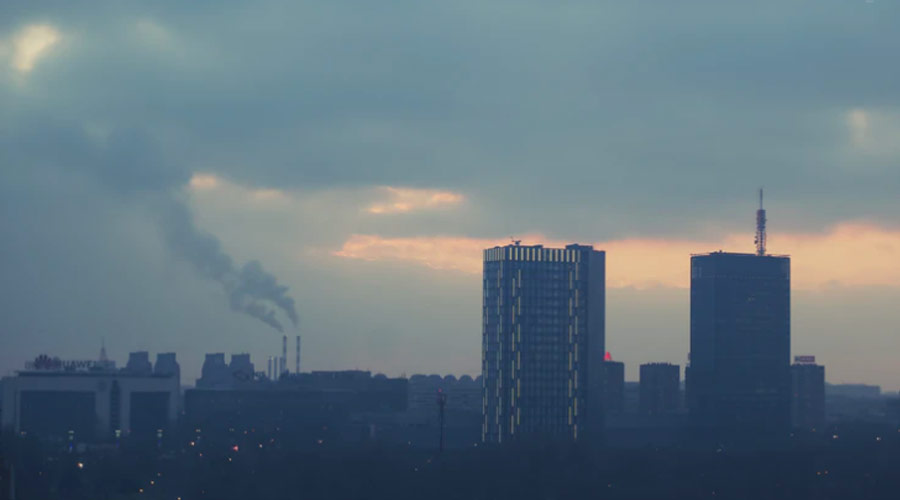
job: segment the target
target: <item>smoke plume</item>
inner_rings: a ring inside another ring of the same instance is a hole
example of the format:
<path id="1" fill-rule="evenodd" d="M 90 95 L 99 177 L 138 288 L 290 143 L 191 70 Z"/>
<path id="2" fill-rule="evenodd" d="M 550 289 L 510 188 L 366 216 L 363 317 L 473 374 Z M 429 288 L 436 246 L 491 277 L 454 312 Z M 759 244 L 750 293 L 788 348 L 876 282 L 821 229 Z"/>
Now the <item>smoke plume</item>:
<path id="1" fill-rule="evenodd" d="M 238 268 L 223 249 L 217 238 L 199 229 L 187 204 L 179 195 L 190 178 L 190 172 L 180 164 L 167 161 L 161 149 L 146 131 L 133 128 L 118 128 L 111 131 L 108 137 L 99 140 L 87 134 L 80 125 L 27 115 L 21 121 L 17 135 L 13 137 L 0 136 L 0 154 L 4 163 L 27 165 L 33 170 L 40 168 L 56 168 L 63 172 L 77 171 L 94 179 L 117 195 L 136 202 L 149 201 L 160 215 L 162 234 L 169 250 L 192 264 L 201 276 L 219 283 L 225 292 L 230 308 L 258 319 L 279 331 L 285 329 L 276 316 L 280 309 L 295 326 L 298 320 L 293 299 L 287 295 L 288 288 L 283 286 L 255 260 Z"/>
<path id="2" fill-rule="evenodd" d="M 267 272 L 257 260 L 250 261 L 237 269 L 230 256 L 225 253 L 216 237 L 197 228 L 190 210 L 182 201 L 173 198 L 163 212 L 162 227 L 165 240 L 171 250 L 192 264 L 201 276 L 217 282 L 222 286 L 232 310 L 247 314 L 265 323 L 280 332 L 284 332 L 284 327 L 276 316 L 278 310 L 285 314 L 294 326 L 299 322 L 294 300 L 287 294 L 289 288 L 279 284 L 276 278 Z"/>

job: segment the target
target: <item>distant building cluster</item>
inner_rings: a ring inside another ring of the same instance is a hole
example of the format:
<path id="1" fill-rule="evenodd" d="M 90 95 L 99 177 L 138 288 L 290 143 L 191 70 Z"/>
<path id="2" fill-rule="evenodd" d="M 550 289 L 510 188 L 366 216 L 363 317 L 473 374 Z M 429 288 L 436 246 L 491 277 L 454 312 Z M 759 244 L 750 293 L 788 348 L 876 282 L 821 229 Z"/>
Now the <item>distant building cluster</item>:
<path id="1" fill-rule="evenodd" d="M 14 376 L 2 379 L 2 424 L 5 429 L 67 442 L 116 441 L 123 438 L 160 438 L 178 423 L 197 433 L 229 435 L 252 432 L 278 435 L 298 447 L 335 443 L 383 442 L 418 447 L 462 447 L 530 441 L 649 444 L 671 442 L 686 434 L 724 439 L 739 435 L 751 440 L 784 438 L 791 432 L 823 432 L 830 421 L 900 419 L 900 402 L 885 403 L 877 386 L 826 384 L 825 369 L 811 356 L 795 356 L 792 365 L 790 347 L 790 258 L 765 253 L 765 212 L 759 207 L 756 254 L 716 252 L 690 257 L 690 352 L 682 381 L 680 365 L 657 362 L 640 364 L 638 382 L 626 381 L 625 364 L 606 351 L 605 310 L 605 253 L 590 246 L 573 244 L 558 248 L 513 243 L 483 251 L 482 374 L 476 377 L 428 375 L 394 378 L 359 370 L 301 372 L 299 335 L 293 371 L 288 369 L 288 338 L 283 336 L 280 356 L 269 356 L 265 370 L 257 370 L 248 353 L 207 353 L 196 386 L 182 390 L 175 353 L 159 353 L 152 364 L 148 352 L 131 352 L 124 368 L 117 368 L 102 349 L 98 360 L 63 360 L 40 355 Z"/>
<path id="2" fill-rule="evenodd" d="M 666 363 L 641 364 L 639 384 L 625 382 L 625 366 L 605 352 L 605 253 L 577 243 L 561 248 L 523 245 L 518 241 L 484 250 L 482 327 L 483 417 L 483 441 L 496 444 L 507 440 L 611 438 L 632 434 L 646 436 L 661 429 L 684 430 L 716 438 L 725 436 L 784 437 L 793 429 L 814 431 L 824 426 L 826 408 L 824 370 L 810 357 L 800 357 L 792 367 L 790 355 L 790 257 L 766 254 L 766 216 L 760 190 L 760 206 L 757 212 L 756 254 L 717 252 L 690 257 L 690 353 L 682 388 L 680 366 Z"/>
<path id="3" fill-rule="evenodd" d="M 158 442 L 181 425 L 183 429 L 203 431 L 208 436 L 233 434 L 236 430 L 279 434 L 294 447 L 341 443 L 350 444 L 375 441 L 418 447 L 433 447 L 442 439 L 447 447 L 475 446 L 480 442 L 482 377 L 425 375 L 396 378 L 359 370 L 296 372 L 282 372 L 277 379 L 270 379 L 267 373 L 256 371 L 249 354 L 232 354 L 227 364 L 225 353 L 207 353 L 196 387 L 183 389 L 180 384 L 180 368 L 173 353 L 160 353 L 152 364 L 148 352 L 130 353 L 125 368 L 119 368 L 102 353 L 100 360 L 64 360 L 41 355 L 14 376 L 2 378 L 2 427 L 24 436 L 32 435 L 57 443 L 117 443 L 122 440 Z M 437 404 L 439 394 L 443 394 L 443 408 Z"/>

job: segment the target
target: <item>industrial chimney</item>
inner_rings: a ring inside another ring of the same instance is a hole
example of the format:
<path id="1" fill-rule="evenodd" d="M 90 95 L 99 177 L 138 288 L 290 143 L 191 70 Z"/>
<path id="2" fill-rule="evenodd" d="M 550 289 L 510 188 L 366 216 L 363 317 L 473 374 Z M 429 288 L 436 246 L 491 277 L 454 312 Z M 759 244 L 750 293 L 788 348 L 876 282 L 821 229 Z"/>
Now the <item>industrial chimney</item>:
<path id="1" fill-rule="evenodd" d="M 287 370 L 287 337 L 285 334 L 283 337 L 282 353 L 279 376 Z"/>
<path id="2" fill-rule="evenodd" d="M 301 345 L 301 339 L 298 334 L 296 337 L 296 350 L 295 369 L 295 373 L 298 374 L 300 373 Z"/>

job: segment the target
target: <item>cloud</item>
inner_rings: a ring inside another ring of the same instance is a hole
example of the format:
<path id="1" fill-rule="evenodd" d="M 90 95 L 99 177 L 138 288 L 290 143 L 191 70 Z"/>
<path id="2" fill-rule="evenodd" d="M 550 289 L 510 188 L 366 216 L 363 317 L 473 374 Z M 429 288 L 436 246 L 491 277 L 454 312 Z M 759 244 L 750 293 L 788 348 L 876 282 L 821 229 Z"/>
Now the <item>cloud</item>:
<path id="1" fill-rule="evenodd" d="M 406 213 L 417 211 L 449 208 L 460 205 L 464 200 L 463 195 L 454 192 L 429 189 L 406 188 L 386 186 L 379 189 L 389 200 L 376 202 L 365 209 L 368 213 L 380 215 Z"/>
<path id="2" fill-rule="evenodd" d="M 869 138 L 869 118 L 867 112 L 861 109 L 852 109 L 847 114 L 847 124 L 850 130 L 851 138 L 851 142 L 858 147 L 864 147 Z"/>
<path id="3" fill-rule="evenodd" d="M 398 261 L 406 261 L 440 270 L 454 270 L 469 273 L 481 273 L 481 250 L 495 245 L 504 244 L 504 240 L 490 240 L 461 237 L 439 236 L 429 237 L 429 236 L 402 238 L 385 238 L 375 235 L 366 235 L 354 234 L 333 255 L 340 257 L 373 261 L 389 260 Z M 533 237 L 528 240 L 539 240 L 539 237 Z"/>
<path id="4" fill-rule="evenodd" d="M 837 285 L 852 286 L 883 286 L 900 287 L 900 231 L 863 223 L 843 223 L 824 233 L 814 234 L 773 233 L 769 236 L 770 250 L 792 255 L 792 282 L 795 289 L 814 290 Z M 679 240 L 656 238 L 630 238 L 594 243 L 594 247 L 607 251 L 607 285 L 611 288 L 639 288 L 667 287 L 684 288 L 689 286 L 689 258 L 691 254 L 720 250 L 746 252 L 753 252 L 752 236 L 731 234 L 717 241 Z M 390 261 L 409 262 L 440 270 L 450 270 L 473 274 L 482 272 L 482 249 L 508 244 L 508 240 L 444 236 L 389 238 L 373 235 L 354 234 L 333 254 L 338 257 L 371 261 Z M 560 247 L 566 244 L 534 234 L 523 237 L 524 243 Z"/>
<path id="5" fill-rule="evenodd" d="M 339 209 L 356 212 L 357 217 L 359 213 L 377 215 L 408 214 L 444 210 L 458 206 L 464 202 L 465 198 L 462 194 L 445 190 L 392 187 L 382 186 L 339 187 L 313 190 L 284 189 L 252 186 L 208 172 L 197 172 L 192 175 L 188 185 L 192 193 L 206 200 L 216 199 L 223 203 L 234 205 L 238 202 L 253 204 L 258 207 L 279 208 L 296 211 L 311 207 L 310 203 L 317 198 L 326 197 L 330 206 L 321 208 L 332 213 Z M 245 205 L 249 209 L 252 205 Z"/>
<path id="6" fill-rule="evenodd" d="M 230 181 L 211 173 L 200 172 L 192 174 L 188 186 L 191 192 L 200 195 L 212 195 L 222 197 L 237 197 L 244 201 L 251 202 L 256 202 L 264 204 L 285 203 L 290 202 L 291 195 L 279 189 L 271 188 L 253 188 Z"/>
<path id="7" fill-rule="evenodd" d="M 872 110 L 855 108 L 846 112 L 846 123 L 849 133 L 850 143 L 855 151 L 868 155 L 878 157 L 892 158 L 895 162 L 900 160 L 900 114 L 890 112 L 883 110 Z"/>
<path id="8" fill-rule="evenodd" d="M 220 181 L 218 177 L 212 174 L 200 173 L 196 173 L 191 176 L 189 183 L 189 187 L 193 190 L 199 191 L 216 189 L 220 185 Z"/>
<path id="9" fill-rule="evenodd" d="M 59 42 L 61 35 L 55 27 L 47 24 L 26 25 L 12 41 L 13 52 L 11 62 L 11 66 L 21 74 L 26 74 L 32 71 L 40 58 L 46 55 L 47 51 Z"/>
<path id="10" fill-rule="evenodd" d="M 176 44 L 174 37 L 170 31 L 158 23 L 150 19 L 141 19 L 135 25 L 134 29 L 136 34 L 141 41 L 153 46 L 169 49 L 174 49 Z"/>

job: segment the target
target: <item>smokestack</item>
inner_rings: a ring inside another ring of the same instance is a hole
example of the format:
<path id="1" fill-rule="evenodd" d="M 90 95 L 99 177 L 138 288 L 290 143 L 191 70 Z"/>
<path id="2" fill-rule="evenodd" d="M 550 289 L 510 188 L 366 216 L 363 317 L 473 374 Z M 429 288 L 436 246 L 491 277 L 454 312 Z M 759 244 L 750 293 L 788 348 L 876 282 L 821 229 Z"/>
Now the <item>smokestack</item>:
<path id="1" fill-rule="evenodd" d="M 287 336 L 283 334 L 282 356 L 281 367 L 282 373 L 287 371 Z"/>
<path id="2" fill-rule="evenodd" d="M 273 357 L 269 355 L 268 360 L 267 375 L 270 381 L 271 380 L 273 379 Z"/>
<path id="3" fill-rule="evenodd" d="M 295 373 L 298 374 L 300 373 L 301 345 L 301 339 L 298 334 L 296 337 L 296 354 Z"/>

